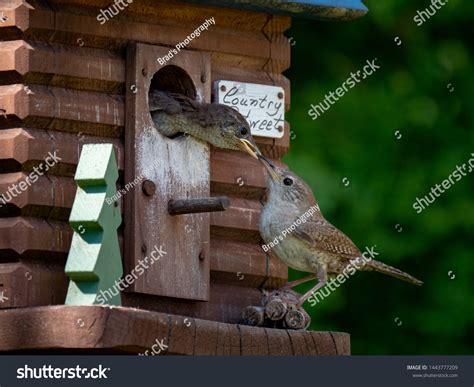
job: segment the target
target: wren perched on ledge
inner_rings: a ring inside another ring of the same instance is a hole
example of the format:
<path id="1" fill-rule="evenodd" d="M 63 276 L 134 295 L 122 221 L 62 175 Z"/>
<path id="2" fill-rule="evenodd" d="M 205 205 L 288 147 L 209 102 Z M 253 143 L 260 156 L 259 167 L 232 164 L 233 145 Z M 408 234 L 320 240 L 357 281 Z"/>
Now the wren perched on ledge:
<path id="1" fill-rule="evenodd" d="M 273 248 L 274 253 L 291 268 L 315 274 L 303 278 L 289 283 L 282 289 L 287 289 L 313 279 L 318 279 L 318 284 L 300 297 L 296 305 L 300 306 L 316 291 L 325 285 L 329 277 L 333 277 L 343 273 L 344 269 L 354 260 L 362 257 L 362 253 L 349 238 L 324 218 L 320 211 L 311 189 L 303 180 L 291 172 L 277 167 L 265 158 L 260 157 L 269 174 L 268 185 L 268 199 L 262 211 L 260 222 L 260 234 L 267 245 L 278 238 L 282 231 L 289 228 L 301 215 L 310 208 L 318 208 L 313 214 L 302 222 L 276 244 Z M 357 270 L 380 272 L 411 283 L 417 285 L 423 285 L 421 281 L 400 270 L 375 260 L 368 260 L 361 267 L 357 266 Z"/>
<path id="2" fill-rule="evenodd" d="M 220 148 L 245 151 L 255 158 L 262 155 L 251 134 L 249 125 L 245 118 L 236 110 L 226 105 L 197 102 L 183 95 L 154 90 L 149 94 L 149 104 L 151 116 L 158 131 L 169 138 L 181 133 L 185 133 Z"/>

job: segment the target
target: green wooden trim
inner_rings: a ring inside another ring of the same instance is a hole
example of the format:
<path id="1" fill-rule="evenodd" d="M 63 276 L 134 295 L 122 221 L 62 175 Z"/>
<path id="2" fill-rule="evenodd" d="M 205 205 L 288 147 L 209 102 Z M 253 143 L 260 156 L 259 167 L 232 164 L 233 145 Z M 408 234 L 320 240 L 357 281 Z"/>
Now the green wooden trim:
<path id="1" fill-rule="evenodd" d="M 83 146 L 75 177 L 75 181 L 78 186 L 69 222 L 74 231 L 72 242 L 67 261 L 65 271 L 70 278 L 70 282 L 65 304 L 74 305 L 89 305 L 103 303 L 104 297 L 99 297 L 100 292 L 112 295 L 105 300 L 106 304 L 121 305 L 121 299 L 115 281 L 119 281 L 123 274 L 122 263 L 118 239 L 117 230 L 122 222 L 120 208 L 112 203 L 107 205 L 106 198 L 112 198 L 116 193 L 116 182 L 118 178 L 118 170 L 113 144 L 88 144 Z"/>

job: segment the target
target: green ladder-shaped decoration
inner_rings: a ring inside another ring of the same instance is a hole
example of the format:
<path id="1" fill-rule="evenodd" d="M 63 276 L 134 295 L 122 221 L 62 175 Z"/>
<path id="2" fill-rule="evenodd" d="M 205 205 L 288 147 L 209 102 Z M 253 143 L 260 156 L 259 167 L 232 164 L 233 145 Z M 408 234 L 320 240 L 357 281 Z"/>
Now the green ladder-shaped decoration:
<path id="1" fill-rule="evenodd" d="M 115 281 L 119 281 L 123 273 L 117 230 L 122 221 L 120 210 L 115 201 L 110 204 L 106 204 L 106 198 L 113 198 L 116 193 L 116 182 L 118 178 L 118 170 L 113 144 L 89 144 L 83 146 L 75 177 L 75 181 L 78 186 L 69 222 L 74 231 L 72 242 L 67 261 L 65 271 L 70 279 L 68 291 L 65 303 L 69 305 L 81 305 L 104 304 L 121 305 L 121 297 Z"/>

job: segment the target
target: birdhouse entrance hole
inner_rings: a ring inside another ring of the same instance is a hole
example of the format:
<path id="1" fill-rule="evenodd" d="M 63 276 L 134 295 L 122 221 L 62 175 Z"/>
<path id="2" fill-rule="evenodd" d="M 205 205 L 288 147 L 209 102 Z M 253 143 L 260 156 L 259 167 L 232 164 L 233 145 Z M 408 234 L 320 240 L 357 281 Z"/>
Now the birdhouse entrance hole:
<path id="1" fill-rule="evenodd" d="M 193 81 L 186 71 L 179 67 L 174 65 L 167 65 L 156 72 L 151 81 L 150 88 L 150 92 L 154 90 L 164 91 L 172 93 L 182 94 L 192 99 L 196 99 L 197 95 Z"/>
<path id="2" fill-rule="evenodd" d="M 125 183 L 140 180 L 139 186 L 125 194 L 124 213 L 124 265 L 126 274 L 142 273 L 126 291 L 132 292 L 176 299 L 205 301 L 209 300 L 210 270 L 209 246 L 210 242 L 210 213 L 170 212 L 169 205 L 174 203 L 180 209 L 193 200 L 210 197 L 210 154 L 208 145 L 189 137 L 184 141 L 176 141 L 161 134 L 155 127 L 149 108 L 149 92 L 156 90 L 182 94 L 192 99 L 209 102 L 211 90 L 210 79 L 210 58 L 207 53 L 182 51 L 164 66 L 160 65 L 157 59 L 166 55 L 170 48 L 137 43 L 129 45 L 127 53 L 127 84 L 125 129 Z M 142 262 L 149 267 L 142 271 L 136 269 Z M 152 258 L 158 256 L 157 250 L 162 251 L 157 261 L 151 262 Z"/>
<path id="3" fill-rule="evenodd" d="M 149 91 L 149 95 L 155 90 L 184 95 L 194 100 L 196 99 L 197 95 L 193 81 L 186 71 L 179 67 L 174 65 L 167 65 L 156 72 L 152 78 Z M 174 139 L 182 137 L 184 133 L 179 132 L 167 138 Z"/>

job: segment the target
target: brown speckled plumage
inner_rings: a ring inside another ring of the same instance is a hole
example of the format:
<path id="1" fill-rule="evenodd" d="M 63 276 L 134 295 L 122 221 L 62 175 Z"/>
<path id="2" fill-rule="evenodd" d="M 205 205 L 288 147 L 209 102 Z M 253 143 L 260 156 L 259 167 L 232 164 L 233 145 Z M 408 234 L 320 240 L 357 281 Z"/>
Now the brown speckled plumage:
<path id="1" fill-rule="evenodd" d="M 355 244 L 343 233 L 325 219 L 320 211 L 311 189 L 304 181 L 292 172 L 274 166 L 265 161 L 263 162 L 270 174 L 268 182 L 268 199 L 261 213 L 260 226 L 260 232 L 265 243 L 270 246 L 274 241 L 272 248 L 273 252 L 290 267 L 298 270 L 316 274 L 319 281 L 319 285 L 302 297 L 301 303 L 314 291 L 325 283 L 327 279 L 343 273 L 343 271 L 352 260 L 362 257 L 362 254 Z M 390 266 L 374 260 L 370 260 L 358 270 L 378 271 L 420 286 L 422 282 L 408 274 Z M 304 214 L 313 207 L 318 209 L 312 215 L 281 238 L 283 231 L 288 229 Z"/>
<path id="2" fill-rule="evenodd" d="M 149 94 L 149 106 L 153 121 L 158 131 L 167 137 L 171 137 L 180 132 L 188 134 L 198 139 L 208 142 L 217 147 L 236 150 L 245 150 L 242 146 L 242 139 L 246 140 L 259 152 L 254 140 L 251 135 L 249 125 L 245 118 L 237 111 L 231 107 L 219 104 L 205 103 L 195 101 L 183 95 L 158 91 L 154 90 Z"/>

